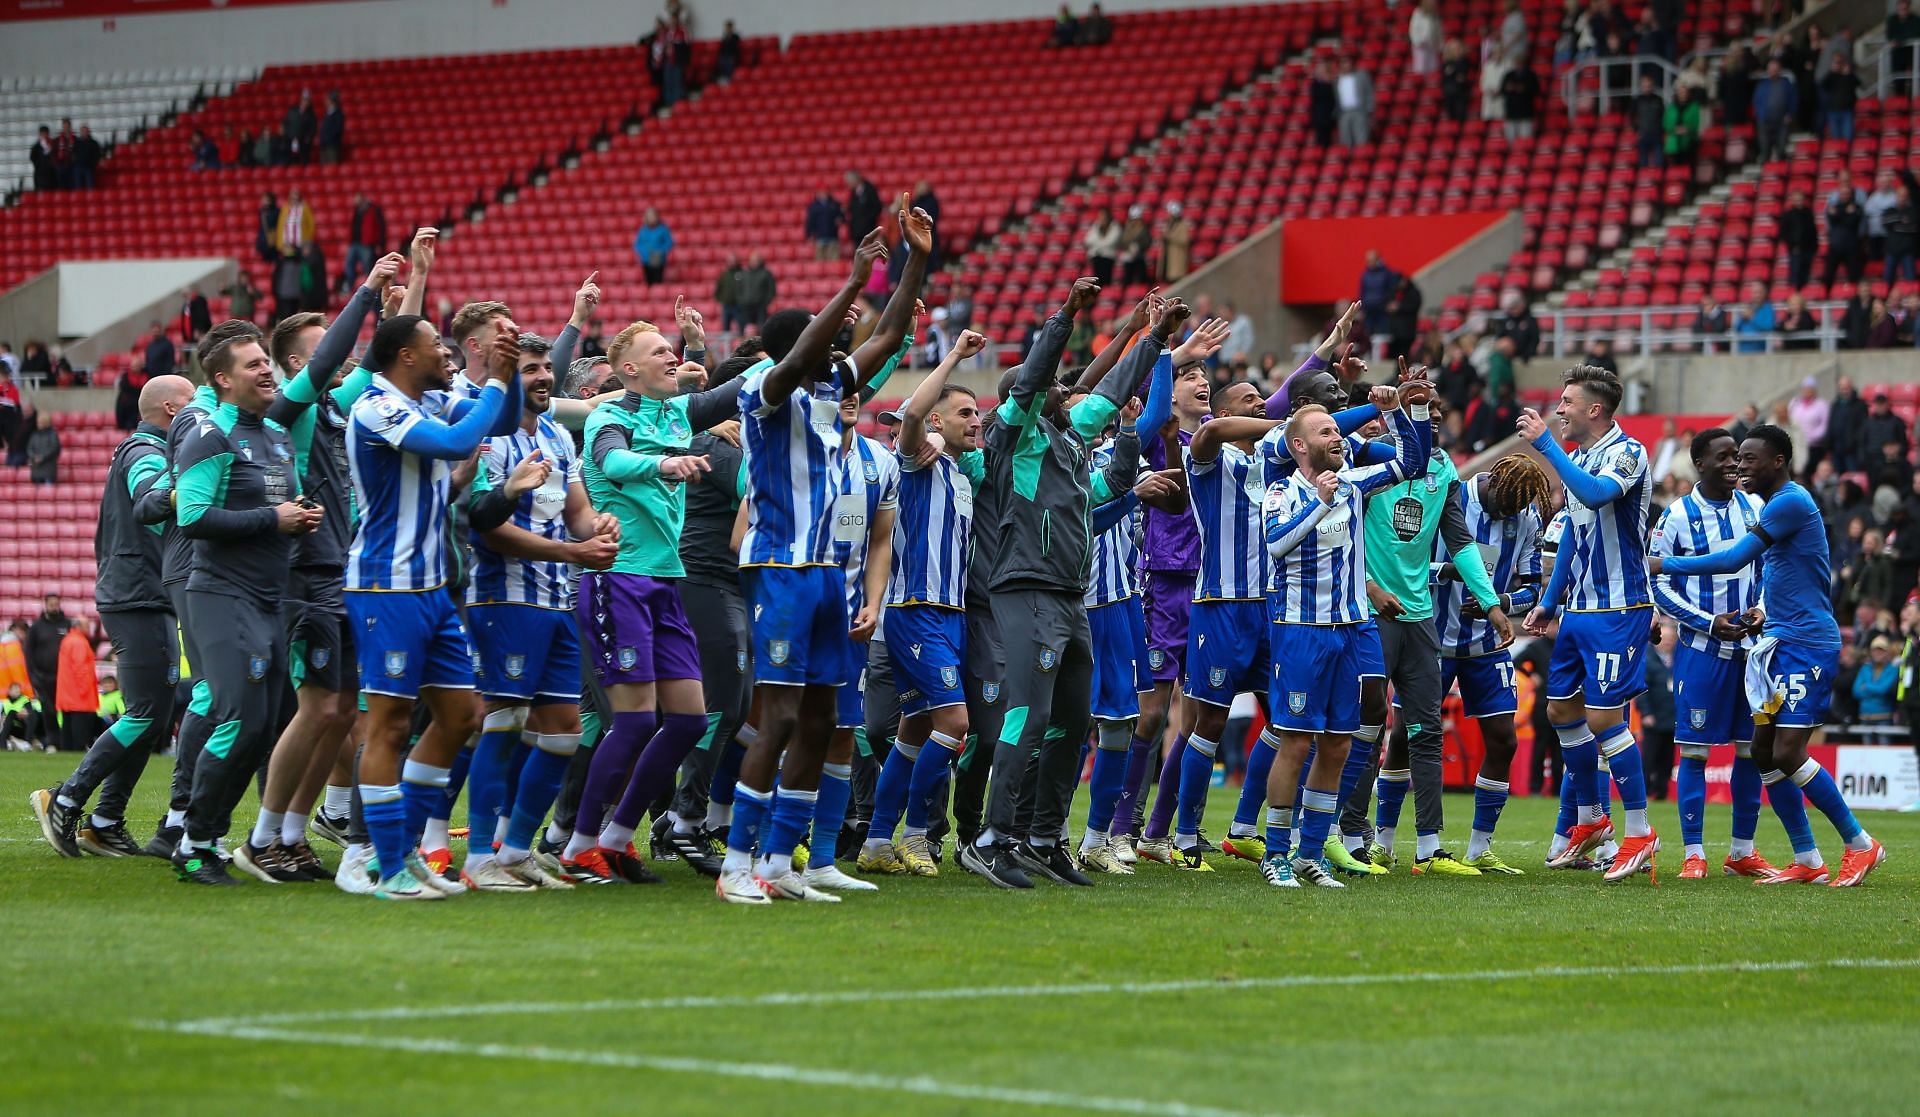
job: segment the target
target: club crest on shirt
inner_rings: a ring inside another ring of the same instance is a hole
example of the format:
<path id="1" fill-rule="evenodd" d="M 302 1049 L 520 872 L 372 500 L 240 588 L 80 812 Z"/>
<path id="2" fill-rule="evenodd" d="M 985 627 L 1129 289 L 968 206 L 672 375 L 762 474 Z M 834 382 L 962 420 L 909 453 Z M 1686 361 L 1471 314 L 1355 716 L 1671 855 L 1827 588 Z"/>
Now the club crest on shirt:
<path id="1" fill-rule="evenodd" d="M 867 484 L 871 485 L 879 483 L 879 468 L 877 462 L 863 462 L 863 475 Z"/>
<path id="2" fill-rule="evenodd" d="M 1704 709 L 1689 709 L 1689 720 L 1691 727 L 1697 730 L 1703 728 L 1707 719 L 1707 711 Z"/>
<path id="3" fill-rule="evenodd" d="M 504 658 L 503 669 L 507 678 L 516 680 L 523 677 L 527 658 L 523 655 L 509 655 Z"/>
<path id="4" fill-rule="evenodd" d="M 1211 687 L 1216 690 L 1223 689 L 1227 682 L 1227 670 L 1223 667 L 1212 667 L 1209 672 L 1208 680 Z"/>
<path id="5" fill-rule="evenodd" d="M 622 647 L 617 650 L 616 657 L 619 668 L 624 671 L 633 669 L 637 664 L 637 650 L 632 647 Z"/>
<path id="6" fill-rule="evenodd" d="M 176 686 L 179 681 L 179 669 L 177 663 L 169 665 L 167 675 L 167 686 Z"/>
<path id="7" fill-rule="evenodd" d="M 332 651 L 324 646 L 311 649 L 308 657 L 309 665 L 316 669 L 324 669 L 330 661 Z"/>
<path id="8" fill-rule="evenodd" d="M 982 699 L 987 704 L 993 704 L 997 702 L 1001 689 L 999 683 L 982 683 Z"/>
<path id="9" fill-rule="evenodd" d="M 769 642 L 768 651 L 770 661 L 775 666 L 783 666 L 789 661 L 791 649 L 791 641 L 783 640 L 774 640 Z"/>
<path id="10" fill-rule="evenodd" d="M 248 681 L 257 682 L 263 680 L 267 672 L 268 660 L 266 656 L 258 655 L 251 655 L 248 661 Z"/>
<path id="11" fill-rule="evenodd" d="M 1164 652 L 1158 649 L 1153 649 L 1149 651 L 1149 665 L 1152 670 L 1157 671 L 1161 669 L 1165 660 Z"/>
<path id="12" fill-rule="evenodd" d="M 1307 704 L 1307 697 L 1305 692 L 1292 691 L 1288 695 L 1288 707 L 1290 712 L 1297 715 L 1303 713 Z"/>
<path id="13" fill-rule="evenodd" d="M 1052 649 L 1043 648 L 1039 652 L 1037 662 L 1039 670 L 1043 672 L 1051 672 L 1058 663 L 1058 653 Z"/>
<path id="14" fill-rule="evenodd" d="M 383 663 L 386 676 L 390 678 L 398 678 L 405 674 L 407 662 L 407 653 L 403 651 L 389 651 L 385 653 Z"/>
<path id="15" fill-rule="evenodd" d="M 950 690 L 958 689 L 959 683 L 959 676 L 956 668 L 944 665 L 940 670 L 940 680 L 943 688 Z"/>
<path id="16" fill-rule="evenodd" d="M 236 439 L 236 448 L 240 457 L 250 463 L 254 461 L 248 438 Z"/>
<path id="17" fill-rule="evenodd" d="M 747 669 L 748 653 L 744 650 L 737 650 L 735 659 L 736 661 L 736 673 L 744 675 Z"/>
<path id="18" fill-rule="evenodd" d="M 470 651 L 470 658 L 473 669 L 477 675 L 484 674 L 484 663 L 482 658 L 478 651 Z"/>
<path id="19" fill-rule="evenodd" d="M 277 442 L 272 444 L 275 458 L 281 463 L 285 463 L 291 461 L 291 455 L 287 446 Z"/>

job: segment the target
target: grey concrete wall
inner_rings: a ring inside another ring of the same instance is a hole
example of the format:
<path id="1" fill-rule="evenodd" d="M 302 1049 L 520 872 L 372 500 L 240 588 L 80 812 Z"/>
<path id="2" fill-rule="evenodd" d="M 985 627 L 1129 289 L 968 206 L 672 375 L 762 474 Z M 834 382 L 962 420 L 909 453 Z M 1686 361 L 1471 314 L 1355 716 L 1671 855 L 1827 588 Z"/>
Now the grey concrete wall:
<path id="1" fill-rule="evenodd" d="M 0 295 L 0 339 L 10 342 L 16 354 L 20 353 L 27 340 L 37 340 L 49 345 L 60 344 L 57 332 L 58 314 L 58 268 L 50 268 Z"/>
<path id="2" fill-rule="evenodd" d="M 1450 295 L 1471 289 L 1475 277 L 1484 272 L 1503 270 L 1508 260 L 1523 247 L 1525 224 L 1519 211 L 1510 211 L 1502 219 L 1419 270 L 1413 277 L 1423 296 L 1423 316 L 1435 316 L 1441 302 Z"/>
<path id="3" fill-rule="evenodd" d="M 111 325 L 67 347 L 68 360 L 77 368 L 92 367 L 103 353 L 128 348 L 146 329 L 152 320 L 171 321 L 178 312 L 181 304 L 178 288 L 169 284 L 164 294 L 124 315 Z M 238 264 L 229 258 L 207 266 L 195 277 L 184 281 L 179 287 L 196 286 L 209 295 L 231 284 L 238 271 Z"/>
<path id="4" fill-rule="evenodd" d="M 1255 333 L 1255 364 L 1259 352 L 1271 351 L 1282 355 L 1283 361 L 1290 345 L 1318 327 L 1315 323 L 1303 327 L 1298 315 L 1282 304 L 1280 273 L 1280 232 L 1283 222 L 1276 221 L 1168 288 L 1165 294 L 1182 297 L 1192 304 L 1200 293 L 1209 296 L 1215 304 L 1231 302 L 1237 310 L 1251 314 Z"/>

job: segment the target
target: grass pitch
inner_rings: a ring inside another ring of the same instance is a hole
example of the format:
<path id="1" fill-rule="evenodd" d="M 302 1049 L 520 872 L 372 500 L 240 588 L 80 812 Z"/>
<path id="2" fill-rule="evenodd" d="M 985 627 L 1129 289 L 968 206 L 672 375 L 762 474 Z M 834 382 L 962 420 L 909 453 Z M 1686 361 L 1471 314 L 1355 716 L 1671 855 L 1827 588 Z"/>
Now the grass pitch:
<path id="1" fill-rule="evenodd" d="M 1680 882 L 1678 823 L 1671 803 L 1653 808 L 1665 842 L 1660 886 L 1540 869 L 1555 805 L 1533 797 L 1508 806 L 1498 848 L 1528 876 L 1484 879 L 1374 878 L 1344 890 L 1273 891 L 1249 864 L 1223 860 L 1211 875 L 1152 867 L 1087 889 L 1004 894 L 946 864 L 939 880 L 896 879 L 841 904 L 742 909 L 718 903 L 705 880 L 666 864 L 667 884 L 392 905 L 315 885 L 202 890 L 174 883 L 161 861 L 60 860 L 41 842 L 26 796 L 66 774 L 72 756 L 0 756 L 0 933 L 8 944 L 0 1009 L 0 1114 L 550 1113 L 589 1108 L 662 1113 L 1001 1114 L 1103 1112 L 1175 1117 L 1366 1114 L 1906 1112 L 1920 1084 L 1920 816 L 1866 815 L 1892 856 L 1862 889 L 1759 888 L 1741 879 Z M 133 813 L 140 838 L 161 809 L 166 762 L 145 779 Z M 1777 822 L 1762 816 L 1761 852 L 1782 861 L 1788 850 Z M 1724 854 L 1728 817 L 1720 807 L 1707 820 L 1713 864 Z M 1458 849 L 1472 803 L 1448 797 Z M 1817 822 L 1829 860 L 1838 863 L 1838 840 Z"/>

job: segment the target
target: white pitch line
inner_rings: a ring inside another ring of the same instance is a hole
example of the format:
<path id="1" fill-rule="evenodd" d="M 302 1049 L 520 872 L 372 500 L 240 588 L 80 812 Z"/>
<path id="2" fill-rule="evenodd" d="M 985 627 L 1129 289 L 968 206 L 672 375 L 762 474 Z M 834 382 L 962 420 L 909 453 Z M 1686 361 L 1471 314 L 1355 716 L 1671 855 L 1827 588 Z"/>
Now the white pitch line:
<path id="1" fill-rule="evenodd" d="M 829 1005 L 1114 995 L 1146 995 L 1190 992 L 1410 984 L 1436 984 L 1565 978 L 1608 978 L 1814 971 L 1828 969 L 1920 969 L 1920 958 L 1842 958 L 1767 962 L 1732 961 L 1674 965 L 1549 967 L 1468 971 L 1285 975 L 1268 977 L 922 989 L 771 993 L 748 996 L 698 996 L 558 1002 L 501 1002 L 337 1010 L 196 1019 L 156 1025 L 185 1033 L 231 1034 L 233 1029 L 363 1021 L 419 1020 L 502 1015 L 541 1015 L 586 1012 L 643 1012 L 660 1009 L 685 1010 L 825 1006 Z"/>
<path id="2" fill-rule="evenodd" d="M 1245 1112 L 1184 1103 L 953 1083 L 925 1076 L 897 1077 L 813 1067 L 530 1046 L 471 1043 L 441 1039 L 341 1034 L 246 1026 L 188 1028 L 178 1024 L 172 1030 L 230 1038 L 512 1060 L 529 1060 L 606 1068 L 644 1070 L 757 1080 L 792 1085 L 868 1090 L 1021 1106 L 1061 1108 L 1149 1117 L 1263 1117 Z"/>

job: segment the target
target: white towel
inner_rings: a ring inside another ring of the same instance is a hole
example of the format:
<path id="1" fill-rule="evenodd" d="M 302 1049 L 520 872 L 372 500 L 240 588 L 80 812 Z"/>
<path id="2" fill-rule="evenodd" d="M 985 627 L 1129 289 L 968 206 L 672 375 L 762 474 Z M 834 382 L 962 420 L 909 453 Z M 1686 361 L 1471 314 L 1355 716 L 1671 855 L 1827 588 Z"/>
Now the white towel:
<path id="1" fill-rule="evenodd" d="M 1770 673 L 1771 657 L 1779 643 L 1777 637 L 1761 637 L 1747 653 L 1744 683 L 1747 698 L 1753 712 L 1757 714 L 1770 714 L 1778 710 L 1779 702 Z"/>

